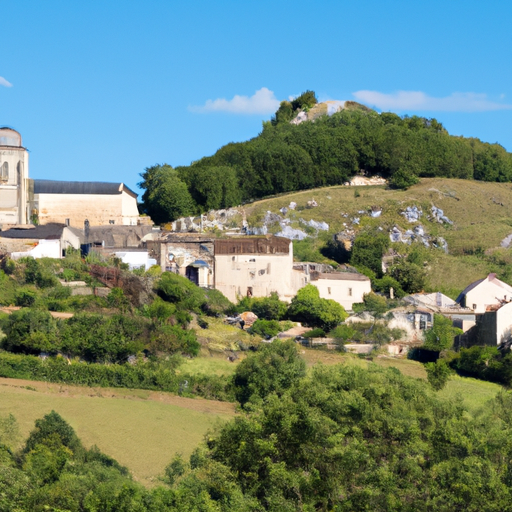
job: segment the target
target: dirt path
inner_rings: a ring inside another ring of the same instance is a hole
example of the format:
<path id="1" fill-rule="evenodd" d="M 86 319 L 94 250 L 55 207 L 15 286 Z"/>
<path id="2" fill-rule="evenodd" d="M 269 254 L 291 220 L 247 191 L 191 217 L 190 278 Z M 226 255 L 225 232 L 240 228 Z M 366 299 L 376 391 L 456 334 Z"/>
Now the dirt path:
<path id="1" fill-rule="evenodd" d="M 4 378 L 0 378 L 0 386 L 3 386 L 33 390 L 50 395 L 58 395 L 62 397 L 76 398 L 85 396 L 94 397 L 135 400 L 138 401 L 152 401 L 174 405 L 198 412 L 220 414 L 233 414 L 235 411 L 235 404 L 228 402 L 224 402 L 199 398 L 188 398 L 175 395 L 171 393 L 137 389 L 115 388 L 85 387 L 20 379 Z"/>
<path id="2" fill-rule="evenodd" d="M 66 312 L 55 312 L 51 311 L 49 312 L 53 318 L 66 319 L 70 318 L 74 316 L 74 313 Z M 0 307 L 0 312 L 4 312 L 5 313 L 10 314 L 14 311 L 18 311 L 22 308 L 18 306 L 6 306 L 4 307 Z"/>

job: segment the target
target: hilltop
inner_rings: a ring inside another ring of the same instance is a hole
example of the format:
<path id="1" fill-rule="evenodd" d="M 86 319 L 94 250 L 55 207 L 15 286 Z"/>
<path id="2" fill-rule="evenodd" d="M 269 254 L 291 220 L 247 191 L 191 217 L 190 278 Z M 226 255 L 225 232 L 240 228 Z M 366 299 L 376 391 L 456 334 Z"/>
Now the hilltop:
<path id="1" fill-rule="evenodd" d="M 259 135 L 245 142 L 228 144 L 220 148 L 214 155 L 202 158 L 188 166 L 173 168 L 168 165 L 156 165 L 145 169 L 140 186 L 144 189 L 142 209 L 158 224 L 171 221 L 178 217 L 237 205 L 277 194 L 343 184 L 361 172 L 369 176 L 379 175 L 387 179 L 391 188 L 406 188 L 417 182 L 418 178 L 433 178 L 437 177 L 496 182 L 512 182 L 512 155 L 498 144 L 489 144 L 473 138 L 451 136 L 439 121 L 432 118 L 399 116 L 388 112 L 378 113 L 354 102 L 317 102 L 314 92 L 307 91 L 294 100 L 282 102 L 271 121 L 265 122 Z"/>

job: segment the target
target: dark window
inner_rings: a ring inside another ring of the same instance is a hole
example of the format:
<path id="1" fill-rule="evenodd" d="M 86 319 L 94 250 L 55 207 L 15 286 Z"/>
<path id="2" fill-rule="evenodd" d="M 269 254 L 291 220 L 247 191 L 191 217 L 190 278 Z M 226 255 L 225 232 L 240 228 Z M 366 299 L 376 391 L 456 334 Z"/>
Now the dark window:
<path id="1" fill-rule="evenodd" d="M 3 162 L 0 167 L 0 179 L 3 181 L 7 181 L 9 176 L 9 167 L 8 162 Z"/>

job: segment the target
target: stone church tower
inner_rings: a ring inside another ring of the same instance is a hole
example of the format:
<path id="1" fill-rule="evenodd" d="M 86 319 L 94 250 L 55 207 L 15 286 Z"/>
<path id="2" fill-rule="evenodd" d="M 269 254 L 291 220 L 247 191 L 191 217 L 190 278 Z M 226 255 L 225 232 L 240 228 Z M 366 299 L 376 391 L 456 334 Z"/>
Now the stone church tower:
<path id="1" fill-rule="evenodd" d="M 20 134 L 16 131 L 10 128 L 4 127 L 0 127 L 0 225 L 26 224 L 30 219 L 28 199 L 28 189 L 29 185 L 28 174 L 29 169 L 28 158 L 28 152 L 22 145 L 22 139 Z"/>

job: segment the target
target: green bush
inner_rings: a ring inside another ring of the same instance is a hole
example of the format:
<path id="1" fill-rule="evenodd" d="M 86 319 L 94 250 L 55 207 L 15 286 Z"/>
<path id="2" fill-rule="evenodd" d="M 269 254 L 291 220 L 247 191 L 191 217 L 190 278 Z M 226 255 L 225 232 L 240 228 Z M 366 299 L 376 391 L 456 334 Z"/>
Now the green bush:
<path id="1" fill-rule="evenodd" d="M 269 344 L 262 344 L 256 354 L 250 355 L 239 364 L 234 374 L 234 387 L 236 399 L 243 406 L 250 400 L 264 399 L 273 392 L 280 395 L 299 381 L 306 373 L 306 366 L 304 361 L 299 355 L 293 341 L 284 342 L 276 340 Z"/>
<path id="2" fill-rule="evenodd" d="M 462 334 L 462 330 L 452 326 L 452 322 L 450 318 L 445 317 L 442 315 L 434 314 L 434 323 L 433 327 L 425 332 L 425 342 L 422 348 L 426 350 L 440 352 L 444 350 L 449 349 L 453 346 L 455 336 Z"/>
<path id="3" fill-rule="evenodd" d="M 367 267 L 374 272 L 379 279 L 382 275 L 382 257 L 390 245 L 389 237 L 384 233 L 377 231 L 362 231 L 357 235 L 352 247 L 350 263 L 354 266 L 358 268 L 362 266 Z"/>
<path id="4" fill-rule="evenodd" d="M 342 306 L 333 300 L 329 299 L 321 299 L 318 290 L 315 286 L 309 284 L 299 290 L 296 296 L 292 300 L 288 312 L 289 317 L 293 320 L 303 322 L 312 327 L 319 327 L 325 330 L 330 330 L 342 322 L 348 315 Z"/>
<path id="5" fill-rule="evenodd" d="M 257 319 L 253 324 L 250 329 L 251 333 L 259 335 L 266 338 L 270 338 L 276 336 L 281 330 L 280 323 L 276 320 L 271 320 Z"/>
<path id="6" fill-rule="evenodd" d="M 254 298 L 252 302 L 251 309 L 260 319 L 271 320 L 280 320 L 285 317 L 287 310 L 287 304 L 279 299 L 277 292 L 272 292 L 269 297 L 258 298 Z"/>
<path id="7" fill-rule="evenodd" d="M 232 313 L 235 309 L 235 305 L 224 296 L 219 290 L 214 289 L 210 289 L 205 291 L 206 301 L 202 306 L 202 310 L 209 316 L 218 316 Z"/>
<path id="8" fill-rule="evenodd" d="M 392 175 L 388 183 L 389 183 L 390 188 L 399 189 L 403 189 L 405 190 L 419 182 L 419 180 L 415 173 L 404 169 L 399 169 Z"/>
<path id="9" fill-rule="evenodd" d="M 336 327 L 328 333 L 328 336 L 340 342 L 344 343 L 350 340 L 355 336 L 356 332 L 354 328 L 347 324 L 344 324 Z"/>
<path id="10" fill-rule="evenodd" d="M 199 313 L 207 301 L 207 297 L 205 291 L 194 284 L 186 278 L 171 272 L 164 272 L 158 282 L 156 287 L 159 294 L 164 300 L 175 304 L 179 308 L 192 311 Z"/>
<path id="11" fill-rule="evenodd" d="M 315 338 L 326 337 L 326 334 L 324 330 L 319 328 L 316 328 L 309 331 L 305 332 L 302 336 L 306 338 Z"/>
<path id="12" fill-rule="evenodd" d="M 427 377 L 428 381 L 434 390 L 439 391 L 445 387 L 450 377 L 453 372 L 445 360 L 440 359 L 434 363 L 429 363 L 425 364 L 425 368 L 427 373 Z"/>

